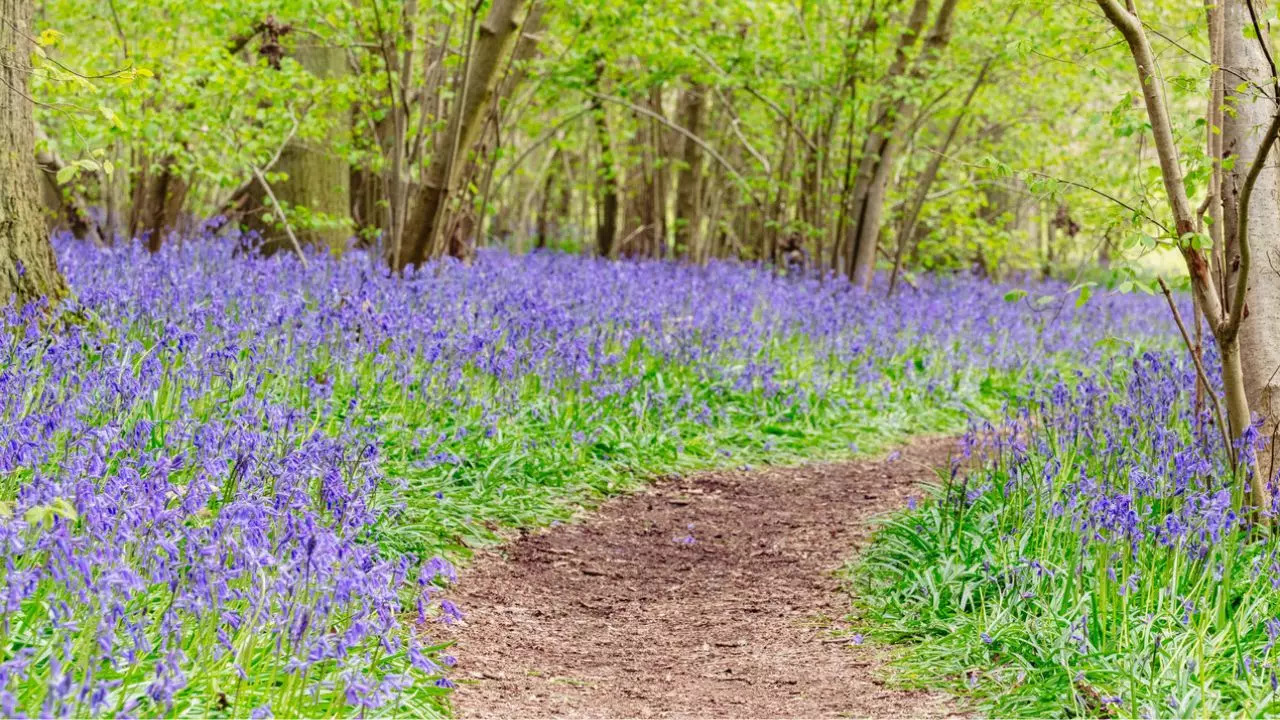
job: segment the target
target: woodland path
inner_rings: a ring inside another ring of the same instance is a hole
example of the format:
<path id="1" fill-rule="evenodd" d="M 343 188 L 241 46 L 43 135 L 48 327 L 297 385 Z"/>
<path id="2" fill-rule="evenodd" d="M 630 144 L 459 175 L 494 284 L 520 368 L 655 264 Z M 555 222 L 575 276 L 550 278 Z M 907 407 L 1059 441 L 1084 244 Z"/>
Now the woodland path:
<path id="1" fill-rule="evenodd" d="M 467 616 L 448 631 L 458 643 L 456 706 L 460 717 L 507 718 L 557 717 L 576 718 L 684 717 L 688 718 L 947 717 L 961 713 L 944 695 L 897 690 L 883 685 L 884 650 L 833 639 L 830 631 L 849 610 L 833 572 L 868 539 L 875 515 L 905 504 L 920 482 L 937 477 L 931 468 L 946 466 L 954 440 L 919 440 L 882 460 L 706 472 L 660 481 L 642 492 L 609 501 L 582 522 L 531 533 L 479 558 L 450 594 Z"/>

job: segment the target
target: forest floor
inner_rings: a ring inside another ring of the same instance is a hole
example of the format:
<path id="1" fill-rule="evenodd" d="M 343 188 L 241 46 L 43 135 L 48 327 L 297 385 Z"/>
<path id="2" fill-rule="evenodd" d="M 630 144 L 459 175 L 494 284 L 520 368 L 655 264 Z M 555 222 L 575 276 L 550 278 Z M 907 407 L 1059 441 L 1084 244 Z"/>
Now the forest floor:
<path id="1" fill-rule="evenodd" d="M 699 717 L 804 718 L 821 717 L 953 717 L 964 712 L 944 695 L 895 689 L 885 684 L 886 650 L 835 636 L 850 605 L 834 573 L 869 538 L 876 515 L 902 506 L 939 467 L 946 467 L 954 440 L 920 440 L 879 460 L 707 472 L 662 480 L 642 492 L 609 501 L 581 522 L 529 533 L 477 559 L 450 595 L 467 616 L 448 631 L 457 643 L 459 688 L 454 697 L 460 717 Z"/>

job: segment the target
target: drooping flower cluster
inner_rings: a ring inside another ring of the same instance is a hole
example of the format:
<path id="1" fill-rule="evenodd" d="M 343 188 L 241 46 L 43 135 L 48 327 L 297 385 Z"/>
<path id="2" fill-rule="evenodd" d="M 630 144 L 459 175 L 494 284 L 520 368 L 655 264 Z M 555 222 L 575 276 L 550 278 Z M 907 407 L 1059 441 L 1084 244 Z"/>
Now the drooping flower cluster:
<path id="1" fill-rule="evenodd" d="M 454 572 L 443 559 L 497 524 L 541 522 L 583 491 L 615 488 L 629 468 L 662 469 L 692 458 L 716 463 L 738 451 L 801 450 L 809 437 L 864 442 L 852 433 L 886 422 L 901 430 L 930 429 L 911 409 L 940 406 L 961 418 L 971 406 L 1000 401 L 993 388 L 1059 364 L 1100 362 L 1108 336 L 1151 337 L 1152 301 L 1106 295 L 1077 310 L 1067 297 L 1050 306 L 1004 303 L 1005 289 L 974 279 L 932 279 L 890 301 L 832 279 L 782 277 L 766 268 L 729 263 L 698 267 L 653 263 L 611 263 L 567 256 L 484 253 L 471 268 L 447 262 L 396 278 L 368 256 L 258 259 L 211 237 L 195 236 L 151 256 L 135 244 L 102 251 L 61 239 L 56 246 L 74 294 L 52 320 L 35 309 L 3 316 L 8 330 L 0 352 L 0 656 L 0 715 L 324 715 L 384 712 L 425 716 L 442 712 L 447 658 L 428 646 L 416 617 L 458 618 L 453 605 L 431 606 L 431 587 Z"/>

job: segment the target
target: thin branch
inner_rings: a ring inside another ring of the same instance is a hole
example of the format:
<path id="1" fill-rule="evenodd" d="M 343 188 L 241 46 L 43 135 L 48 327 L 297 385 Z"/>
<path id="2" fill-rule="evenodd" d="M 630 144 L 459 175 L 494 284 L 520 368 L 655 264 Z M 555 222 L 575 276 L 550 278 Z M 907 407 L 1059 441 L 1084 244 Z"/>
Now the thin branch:
<path id="1" fill-rule="evenodd" d="M 1232 464 L 1235 465 L 1234 449 L 1218 397 L 1212 390 L 1207 374 L 1174 300 L 1169 287 L 1163 278 L 1157 275 L 1157 280 L 1165 296 L 1176 324 L 1191 355 L 1198 377 L 1211 401 L 1211 406 L 1215 416 L 1216 423 L 1220 430 L 1225 448 L 1232 457 Z"/>
<path id="2" fill-rule="evenodd" d="M 589 96 L 621 105 L 630 109 L 634 112 L 645 115 L 655 120 L 689 139 L 698 145 L 730 173 L 757 206 L 763 207 L 764 203 L 756 196 L 747 180 L 721 155 L 701 138 L 687 129 L 669 120 L 660 114 L 649 109 L 634 104 L 621 98 L 588 90 L 582 90 Z"/>
<path id="3" fill-rule="evenodd" d="M 1267 35 L 1264 34 L 1259 22 L 1252 0 L 1246 0 L 1246 6 L 1249 12 L 1250 17 L 1258 42 L 1268 63 L 1274 85 L 1275 94 L 1273 100 L 1275 102 L 1280 103 L 1280 77 L 1277 77 L 1277 68 L 1266 42 Z"/>
<path id="4" fill-rule="evenodd" d="M 288 238 L 304 269 L 308 268 L 309 264 L 280 204 L 276 198 L 273 191 L 260 170 L 254 165 L 252 171 L 256 179 L 260 184 L 270 200 L 277 216 L 282 224 Z"/>
<path id="5" fill-rule="evenodd" d="M 741 88 L 763 103 L 779 117 L 784 120 L 804 143 L 815 152 L 819 150 L 815 142 L 800 128 L 796 126 L 790 114 L 786 112 L 775 102 L 766 97 L 746 83 L 742 83 Z M 730 77 L 729 73 L 720 66 L 712 57 L 681 33 L 677 33 L 687 44 L 690 49 L 719 73 L 726 77 Z"/>
<path id="6" fill-rule="evenodd" d="M 1163 232 L 1171 234 L 1172 232 L 1169 227 L 1150 215 L 1104 191 L 1089 185 L 1067 179 L 1056 177 L 1036 170 L 1026 170 L 1025 173 L 1071 186 L 1091 192 L 1120 206 L 1160 228 Z"/>
<path id="7" fill-rule="evenodd" d="M 567 115 L 531 143 L 511 164 L 499 178 L 495 186 L 495 193 L 502 188 L 508 178 L 516 172 L 522 165 L 525 159 L 535 150 L 554 138 L 559 132 L 563 128 L 573 121 L 593 110 L 592 106 L 588 104 Z"/>
<path id="8" fill-rule="evenodd" d="M 125 59 L 129 58 L 130 54 L 127 37 L 124 31 L 117 8 L 115 0 L 109 0 L 108 4 L 110 9 L 114 28 L 122 46 L 122 49 Z"/>
<path id="9" fill-rule="evenodd" d="M 749 141 L 742 132 L 740 126 L 741 122 L 739 114 L 733 104 L 719 87 L 712 88 L 727 110 L 730 116 L 730 128 L 742 145 L 761 165 L 766 174 L 772 173 L 772 167 L 767 158 L 758 151 Z"/>
<path id="10" fill-rule="evenodd" d="M 229 195 L 227 200 L 213 216 L 226 216 L 242 204 L 256 179 L 253 175 L 243 183 Z M 285 149 L 293 139 L 299 127 L 299 122 L 295 113 L 290 107 L 289 112 L 292 123 L 292 127 L 266 164 L 261 167 L 262 171 L 267 172 L 273 169 L 281 157 Z"/>

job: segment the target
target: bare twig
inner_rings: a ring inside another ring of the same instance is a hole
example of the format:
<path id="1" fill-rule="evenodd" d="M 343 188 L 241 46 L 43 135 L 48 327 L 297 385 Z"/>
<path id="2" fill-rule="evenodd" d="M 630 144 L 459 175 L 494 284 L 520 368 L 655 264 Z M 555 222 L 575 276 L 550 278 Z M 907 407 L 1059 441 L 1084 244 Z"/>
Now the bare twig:
<path id="1" fill-rule="evenodd" d="M 211 217 L 226 216 L 241 207 L 248 197 L 248 193 L 256 181 L 256 177 L 251 173 L 250 177 L 230 194 L 225 202 Z M 278 162 L 286 148 L 294 138 L 299 127 L 299 122 L 295 113 L 290 108 L 289 112 L 292 123 L 291 129 L 276 149 L 266 164 L 259 169 L 263 172 L 270 172 Z"/>
<path id="2" fill-rule="evenodd" d="M 1204 385 L 1217 424 L 1220 430 L 1225 447 L 1231 458 L 1233 467 L 1236 463 L 1234 445 L 1231 441 L 1229 431 L 1224 419 L 1222 408 L 1216 394 L 1212 392 L 1212 387 L 1209 383 L 1208 377 L 1200 357 L 1196 352 L 1194 343 L 1186 327 L 1169 288 L 1162 276 L 1156 278 L 1165 296 L 1174 319 L 1186 346 L 1192 357 L 1199 381 Z"/>
<path id="3" fill-rule="evenodd" d="M 303 267 L 307 268 L 309 264 L 280 204 L 276 198 L 273 191 L 262 173 L 257 167 L 253 166 L 252 171 L 256 180 L 258 181 L 270 200 L 277 216 L 281 223 Z"/>

